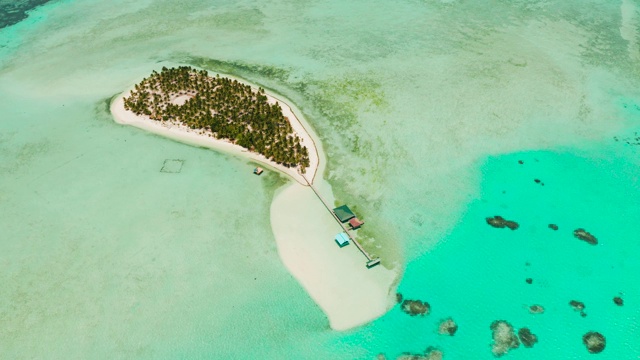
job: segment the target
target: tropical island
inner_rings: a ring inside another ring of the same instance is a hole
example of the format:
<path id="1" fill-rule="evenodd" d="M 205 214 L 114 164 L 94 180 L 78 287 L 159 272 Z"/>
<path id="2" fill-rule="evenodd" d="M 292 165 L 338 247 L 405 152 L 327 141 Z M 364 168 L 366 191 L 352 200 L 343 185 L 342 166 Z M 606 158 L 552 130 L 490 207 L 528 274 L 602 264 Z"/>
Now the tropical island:
<path id="1" fill-rule="evenodd" d="M 253 161 L 291 177 L 295 181 L 287 184 L 274 196 L 270 211 L 271 225 L 280 258 L 285 266 L 326 314 L 333 329 L 346 330 L 366 323 L 384 314 L 392 305 L 390 289 L 396 284 L 397 272 L 383 267 L 367 268 L 362 265 L 362 255 L 356 247 L 338 248 L 333 241 L 335 234 L 344 231 L 317 196 L 320 191 L 330 204 L 335 200 L 331 189 L 318 174 L 324 170 L 319 159 L 324 158 L 321 144 L 304 118 L 295 114 L 288 102 L 242 80 L 226 75 L 209 76 L 206 71 L 187 67 L 163 68 L 160 72 L 152 71 L 150 75 L 112 99 L 110 109 L 116 123 L 135 127 L 151 133 L 187 144 L 213 149 Z"/>
<path id="2" fill-rule="evenodd" d="M 305 127 L 286 104 L 281 105 L 279 101 L 266 93 L 263 88 L 255 88 L 234 79 L 218 75 L 211 77 L 206 70 L 200 70 L 187 66 L 169 68 L 163 67 L 160 72 L 153 70 L 150 76 L 145 78 L 119 99 L 114 113 L 118 121 L 151 130 L 160 126 L 170 130 L 182 140 L 188 140 L 183 136 L 187 134 L 195 141 L 194 135 L 214 141 L 207 144 L 220 150 L 241 153 L 293 177 L 301 184 L 312 183 L 318 163 L 318 156 L 314 141 L 307 132 Z M 167 135 L 165 130 L 161 135 Z"/>

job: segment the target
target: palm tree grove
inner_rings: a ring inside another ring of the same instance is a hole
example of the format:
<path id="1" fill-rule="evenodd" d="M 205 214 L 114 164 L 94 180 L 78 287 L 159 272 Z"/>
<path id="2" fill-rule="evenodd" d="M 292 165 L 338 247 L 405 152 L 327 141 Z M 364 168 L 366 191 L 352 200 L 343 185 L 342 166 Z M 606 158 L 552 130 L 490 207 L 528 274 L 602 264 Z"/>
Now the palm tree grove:
<path id="1" fill-rule="evenodd" d="M 255 90 L 248 85 L 225 77 L 209 77 L 207 71 L 194 69 L 188 66 L 172 68 L 163 67 L 159 73 L 154 70 L 151 76 L 142 80 L 125 100 L 124 107 L 138 115 L 147 116 L 153 120 L 183 124 L 194 130 L 198 129 L 218 139 L 224 139 L 252 151 L 263 155 L 268 159 L 287 167 L 299 167 L 302 172 L 309 166 L 308 148 L 301 145 L 300 138 L 296 135 L 278 103 L 270 104 L 262 88 Z"/>

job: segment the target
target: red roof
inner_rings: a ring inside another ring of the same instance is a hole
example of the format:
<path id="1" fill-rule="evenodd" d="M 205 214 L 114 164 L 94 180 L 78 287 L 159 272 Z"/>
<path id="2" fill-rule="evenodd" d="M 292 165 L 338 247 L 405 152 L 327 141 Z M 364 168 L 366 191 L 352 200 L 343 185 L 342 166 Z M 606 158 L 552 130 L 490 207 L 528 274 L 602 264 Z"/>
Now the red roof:
<path id="1" fill-rule="evenodd" d="M 363 225 L 364 223 L 357 218 L 353 218 L 349 220 L 349 224 L 354 228 L 357 228 Z"/>

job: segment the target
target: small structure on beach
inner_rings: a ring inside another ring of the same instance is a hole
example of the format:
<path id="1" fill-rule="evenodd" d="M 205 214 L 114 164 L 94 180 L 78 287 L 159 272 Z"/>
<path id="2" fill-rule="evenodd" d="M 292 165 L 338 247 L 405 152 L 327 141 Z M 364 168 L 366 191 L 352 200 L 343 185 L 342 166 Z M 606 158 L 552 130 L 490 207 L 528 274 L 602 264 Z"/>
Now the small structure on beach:
<path id="1" fill-rule="evenodd" d="M 261 175 L 264 171 L 265 170 L 260 167 L 256 167 L 253 172 L 256 175 Z"/>
<path id="2" fill-rule="evenodd" d="M 361 227 L 364 223 L 364 222 L 360 220 L 356 217 L 353 218 L 349 220 L 349 224 L 353 230 L 355 230 Z"/>
<path id="3" fill-rule="evenodd" d="M 374 258 L 370 260 L 368 260 L 366 264 L 367 268 L 371 268 L 375 266 L 380 264 L 380 258 Z"/>
<path id="4" fill-rule="evenodd" d="M 333 209 L 333 212 L 338 219 L 343 223 L 344 223 L 356 217 L 355 215 L 347 205 L 343 205 L 341 206 Z"/>
<path id="5" fill-rule="evenodd" d="M 335 240 L 337 244 L 341 247 L 343 247 L 349 244 L 349 236 L 345 233 L 343 232 L 336 235 Z"/>
<path id="6" fill-rule="evenodd" d="M 186 160 L 178 159 L 165 159 L 162 167 L 160 171 L 160 172 L 165 173 L 180 173 L 182 168 L 185 161 Z"/>

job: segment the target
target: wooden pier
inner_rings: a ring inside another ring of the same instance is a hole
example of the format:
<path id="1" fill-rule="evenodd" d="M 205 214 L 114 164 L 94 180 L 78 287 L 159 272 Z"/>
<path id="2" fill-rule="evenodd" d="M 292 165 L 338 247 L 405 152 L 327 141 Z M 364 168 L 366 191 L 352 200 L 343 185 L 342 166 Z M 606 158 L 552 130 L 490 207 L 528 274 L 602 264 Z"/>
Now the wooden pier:
<path id="1" fill-rule="evenodd" d="M 313 186 L 312 186 L 305 177 L 305 180 L 309 186 L 328 211 L 345 232 L 349 238 L 366 258 L 367 262 L 366 264 L 368 268 L 378 265 L 380 262 L 380 258 L 373 258 L 361 245 L 349 231 L 347 227 L 343 224 L 333 211 L 329 205 L 322 197 Z"/>

